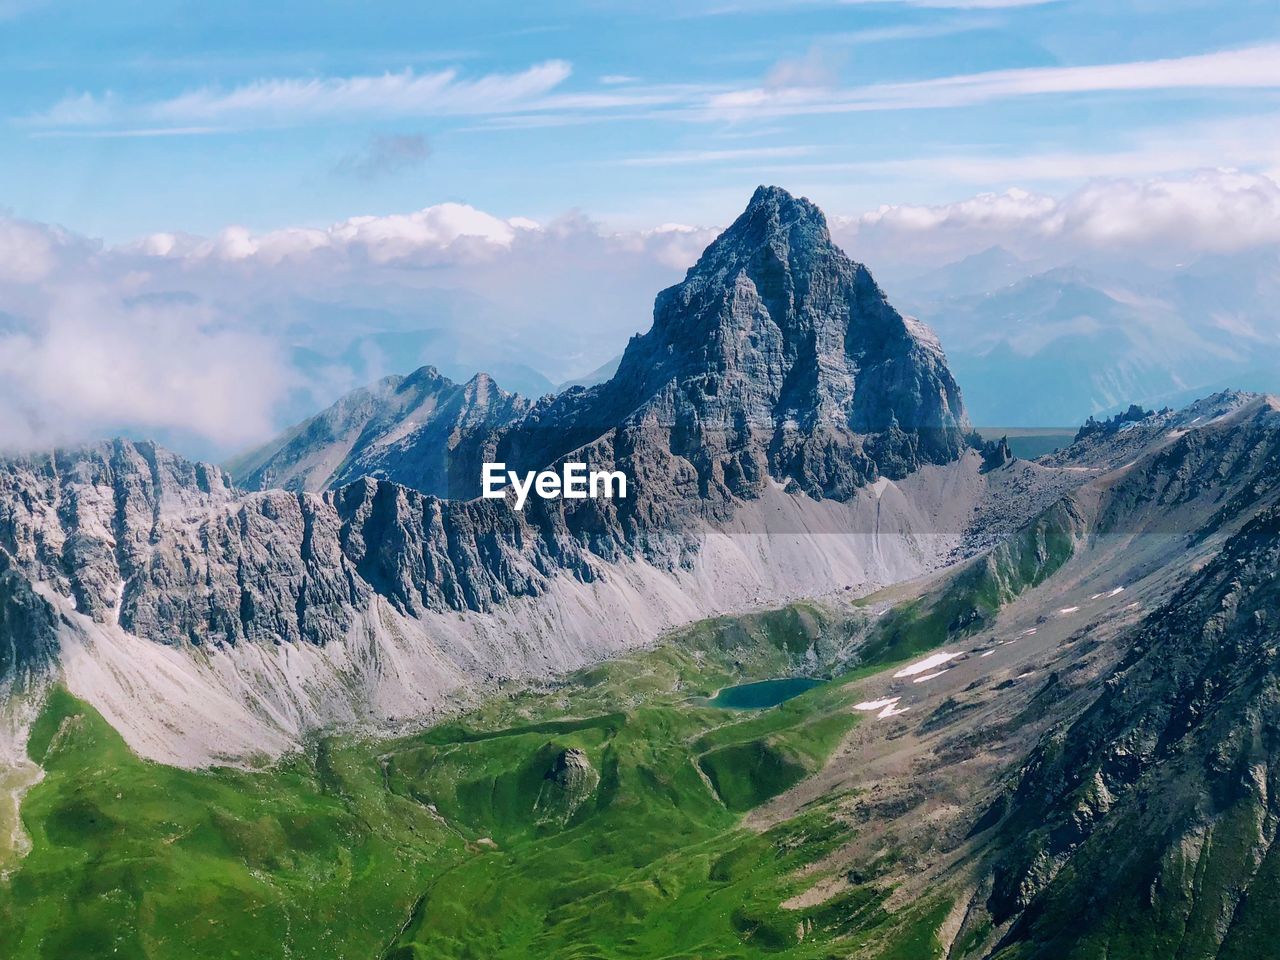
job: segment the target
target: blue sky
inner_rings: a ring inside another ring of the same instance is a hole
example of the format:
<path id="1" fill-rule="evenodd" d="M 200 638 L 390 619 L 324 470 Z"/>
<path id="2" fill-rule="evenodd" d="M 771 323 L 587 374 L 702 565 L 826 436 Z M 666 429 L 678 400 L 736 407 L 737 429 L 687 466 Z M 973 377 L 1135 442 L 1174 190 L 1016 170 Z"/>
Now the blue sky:
<path id="1" fill-rule="evenodd" d="M 405 212 L 453 200 L 505 217 L 548 219 L 573 209 L 618 226 L 727 222 L 758 182 L 779 182 L 845 214 L 900 203 L 934 204 L 1011 186 L 1061 193 L 1093 176 L 1144 178 L 1217 165 L 1273 173 L 1280 165 L 1274 122 L 1280 82 L 1280 10 L 1274 2 L 1019 2 L 1012 0 L 828 3 L 697 0 L 686 4 L 618 3 L 140 3 L 0 0 L 0 138 L 0 209 L 115 243 L 162 230 L 208 235 L 233 222 L 254 230 L 333 223 L 355 215 Z"/>

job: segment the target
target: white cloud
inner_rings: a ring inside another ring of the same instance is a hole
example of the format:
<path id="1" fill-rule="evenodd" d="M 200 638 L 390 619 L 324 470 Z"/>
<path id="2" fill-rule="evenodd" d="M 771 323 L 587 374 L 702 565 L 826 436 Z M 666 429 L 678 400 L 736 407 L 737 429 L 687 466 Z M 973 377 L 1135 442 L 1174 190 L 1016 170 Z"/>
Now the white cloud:
<path id="1" fill-rule="evenodd" d="M 539 229 L 535 222 L 522 217 L 504 220 L 464 204 L 444 203 L 406 214 L 352 217 L 323 229 L 288 227 L 256 234 L 241 226 L 229 226 L 207 241 L 188 238 L 181 242 L 172 234 L 156 234 L 142 240 L 139 249 L 147 254 L 189 260 L 210 259 L 236 261 L 254 260 L 274 265 L 286 260 L 299 260 L 324 252 L 346 258 L 357 257 L 379 265 L 440 254 L 453 249 L 454 256 L 482 256 L 487 251 L 510 247 L 518 231 Z"/>
<path id="2" fill-rule="evenodd" d="M 1145 257 L 1178 258 L 1213 252 L 1231 252 L 1280 242 L 1280 184 L 1266 175 L 1229 170 L 1204 170 L 1189 176 L 1170 178 L 1096 180 L 1060 198 L 1015 188 L 997 193 L 984 193 L 958 202 L 929 206 L 903 204 L 881 207 L 858 216 L 834 219 L 833 233 L 854 255 L 891 265 L 939 263 L 997 244 L 1029 257 L 1106 251 L 1138 259 Z"/>
<path id="3" fill-rule="evenodd" d="M 0 219 L 0 282 L 29 283 L 41 280 L 52 271 L 55 261 L 55 249 L 62 239 L 59 233 L 51 228 L 22 221 Z"/>
<path id="4" fill-rule="evenodd" d="M 631 334 L 648 328 L 654 294 L 682 276 L 718 229 L 672 222 L 644 230 L 614 230 L 576 214 L 540 223 L 457 204 L 443 204 L 400 215 L 353 217 L 322 228 L 290 227 L 260 232 L 232 226 L 206 239 L 168 232 L 112 248 L 33 223 L 0 220 L 0 446 L 37 445 L 94 437 L 122 429 L 193 437 L 222 455 L 258 441 L 347 389 L 387 372 L 432 361 L 457 373 L 471 371 L 533 367 L 554 380 L 580 375 L 616 354 Z M 1192 176 L 1096 181 L 1063 196 L 1011 188 L 941 205 L 896 205 L 831 220 L 834 236 L 851 255 L 904 277 L 998 243 L 1027 258 L 1065 259 L 1088 252 L 1118 259 L 1181 258 L 1280 243 L 1280 185 L 1265 175 L 1208 169 Z"/>
<path id="5" fill-rule="evenodd" d="M 1060 209 L 1059 201 L 1047 196 L 1039 196 L 1018 188 L 1012 188 L 1002 193 L 986 193 L 958 202 L 934 206 L 902 205 L 886 205 L 845 222 L 851 223 L 856 229 L 883 228 L 906 233 L 945 230 L 962 230 L 983 229 L 1007 231 L 1024 228 L 1029 222 L 1041 226 L 1052 221 Z"/>
<path id="6" fill-rule="evenodd" d="M 263 79 L 229 89 L 205 87 L 169 99 L 131 104 L 109 92 L 100 96 L 84 93 L 67 97 L 33 122 L 51 128 L 101 127 L 125 124 L 147 129 L 169 127 L 203 130 L 208 125 L 294 124 L 328 118 L 395 116 L 407 117 L 487 114 L 518 109 L 550 92 L 571 75 L 569 63 L 554 59 L 515 73 L 463 78 L 454 68 L 420 74 L 408 69 L 397 73 L 339 78 L 303 78 Z"/>
<path id="7" fill-rule="evenodd" d="M 1280 88 L 1280 44 L 1271 43 L 1237 49 L 1175 58 L 1096 65 L 1008 69 L 908 82 L 875 84 L 838 90 L 799 86 L 781 87 L 767 83 L 758 88 L 733 91 L 710 97 L 709 113 L 729 117 L 834 113 L 860 111 L 956 107 L 1025 96 L 1155 90 Z"/>
<path id="8" fill-rule="evenodd" d="M 1266 176 L 1230 171 L 1204 171 L 1190 178 L 1143 181 L 1119 181 L 1091 184 L 1071 196 L 1063 208 L 1062 231 L 1093 244 L 1111 247 L 1128 245 L 1171 244 L 1212 251 L 1234 251 L 1263 244 L 1280 243 L 1280 184 Z"/>
<path id="9" fill-rule="evenodd" d="M 17 323 L 0 331 L 0 449 L 29 448 L 82 440 L 125 429 L 150 433 L 194 435 L 225 449 L 254 442 L 273 430 L 272 410 L 293 383 L 293 375 L 281 354 L 280 345 L 250 331 L 233 329 L 209 307 L 175 302 L 133 302 L 125 293 L 144 278 L 124 273 L 111 286 L 77 282 L 67 277 L 45 288 L 37 308 L 24 310 Z"/>

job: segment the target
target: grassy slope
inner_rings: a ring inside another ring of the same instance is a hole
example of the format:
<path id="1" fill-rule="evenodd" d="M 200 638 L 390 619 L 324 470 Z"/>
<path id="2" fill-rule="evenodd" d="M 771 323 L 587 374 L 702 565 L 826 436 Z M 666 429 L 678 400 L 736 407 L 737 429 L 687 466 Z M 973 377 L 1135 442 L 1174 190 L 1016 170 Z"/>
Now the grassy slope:
<path id="1" fill-rule="evenodd" d="M 137 760 L 102 717 L 61 690 L 54 691 L 32 735 L 28 753 L 46 769 L 46 779 L 26 796 L 22 814 L 34 848 L 0 895 L 0 954 L 13 957 L 168 957 L 368 956 L 377 952 L 432 874 L 431 862 L 459 858 L 462 844 L 414 804 L 378 788 L 379 770 L 365 752 L 350 745 L 330 744 L 307 760 L 296 759 L 265 775 L 223 770 L 195 774 Z"/>
<path id="2" fill-rule="evenodd" d="M 867 666 L 883 666 L 918 656 L 990 624 L 1001 608 L 1020 594 L 1044 582 L 1072 557 L 1082 525 L 1064 500 L 1048 510 L 1019 533 L 948 577 L 937 589 L 889 611 L 860 651 L 861 662 Z"/>
<path id="3" fill-rule="evenodd" d="M 860 627 L 799 605 L 779 612 L 699 623 L 666 647 L 580 672 L 558 690 L 501 697 L 463 719 L 390 744 L 332 738 L 268 771 L 181 771 L 138 760 L 93 710 L 63 692 L 54 693 L 30 740 L 29 753 L 48 773 L 26 798 L 22 813 L 35 848 L 0 893 L 0 958 L 187 957 L 395 958 L 754 957 L 786 949 L 788 956 L 933 956 L 944 903 L 925 904 L 891 917 L 880 906 L 889 889 L 872 883 L 850 884 L 832 900 L 800 911 L 783 910 L 778 904 L 814 881 L 794 874 L 852 835 L 836 797 L 761 835 L 740 828 L 740 815 L 819 768 L 855 721 L 856 688 L 834 681 L 766 711 L 720 711 L 697 702 L 720 686 L 781 674 L 809 656 L 829 657 Z M 572 747 L 588 756 L 593 777 L 574 793 L 548 777 L 558 755 Z M 876 640 L 879 663 L 932 641 L 895 621 L 893 643 Z"/>

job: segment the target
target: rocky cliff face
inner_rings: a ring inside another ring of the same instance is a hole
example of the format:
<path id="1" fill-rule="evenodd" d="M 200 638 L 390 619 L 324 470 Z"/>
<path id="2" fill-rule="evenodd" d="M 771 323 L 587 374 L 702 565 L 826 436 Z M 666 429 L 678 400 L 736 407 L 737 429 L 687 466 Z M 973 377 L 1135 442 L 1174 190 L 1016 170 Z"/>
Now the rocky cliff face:
<path id="1" fill-rule="evenodd" d="M 596 450 L 648 479 L 640 461 L 671 461 L 679 482 L 712 508 L 730 499 L 756 496 L 772 479 L 815 497 L 848 498 L 855 489 L 882 476 L 898 478 L 923 464 L 950 462 L 962 453 L 967 424 L 959 392 L 937 342 L 926 328 L 896 313 L 863 265 L 851 261 L 833 244 L 820 209 L 775 187 L 760 187 L 743 214 L 704 253 L 681 283 L 658 294 L 651 331 L 630 341 L 614 378 L 592 389 L 576 388 L 536 406 L 524 420 L 503 432 L 496 449 L 505 460 L 531 466 L 554 461 L 587 444 L 603 440 L 609 448 Z"/>
<path id="2" fill-rule="evenodd" d="M 688 562 L 694 527 L 708 516 L 725 518 L 776 480 L 794 492 L 845 499 L 879 475 L 899 478 L 923 464 L 955 460 L 964 448 L 964 417 L 959 395 L 935 342 L 890 307 L 866 271 L 833 247 L 820 210 L 775 188 L 760 188 L 745 213 L 708 249 L 683 283 L 658 295 L 653 331 L 631 342 L 617 375 L 605 385 L 546 400 L 495 435 L 495 426 L 528 406 L 482 375 L 459 387 L 429 368 L 348 398 L 304 425 L 245 475 L 250 482 L 285 480 L 296 487 L 331 486 L 344 476 L 366 476 L 321 495 L 277 490 L 238 496 L 217 468 L 189 464 L 151 445 L 123 442 L 3 464 L 0 543 L 15 568 L 75 598 L 78 611 L 166 643 L 329 642 L 344 635 L 354 616 L 376 593 L 402 612 L 488 610 L 508 597 L 537 595 L 557 573 L 590 582 L 601 563 L 636 556 L 664 565 Z M 634 481 L 627 501 L 532 501 L 521 513 L 498 501 L 441 500 L 422 490 L 465 488 L 489 455 L 532 470 L 569 455 L 624 469 Z"/>
<path id="3" fill-rule="evenodd" d="M 152 444 L 117 440 L 77 449 L 0 461 L 0 565 L 71 598 L 79 611 L 102 621 L 119 616 L 125 585 L 146 571 L 159 543 L 190 536 L 194 520 L 234 503 L 236 495 L 224 474 L 214 466 L 188 462 Z"/>
<path id="4" fill-rule="evenodd" d="M 449 483 L 451 456 L 460 447 L 481 452 L 491 433 L 524 415 L 530 402 L 499 388 L 487 374 L 479 374 L 465 384 L 456 384 L 428 365 L 405 377 L 392 376 L 346 395 L 329 408 L 286 432 L 283 436 L 232 463 L 229 468 L 237 486 L 252 490 L 279 489 L 316 491 L 340 486 L 366 476 L 386 479 L 443 497 L 450 497 Z"/>
<path id="5" fill-rule="evenodd" d="M 1274 900 L 1280 892 L 1280 855 L 1274 847 L 1279 816 L 1280 753 L 1275 736 L 1280 729 L 1280 668 L 1276 628 L 1280 613 L 1280 509 L 1266 506 L 1132 637 L 1128 653 L 1105 679 L 1101 694 L 1078 719 L 1049 736 L 1032 754 L 1012 796 L 1003 834 L 1010 844 L 995 865 L 990 908 L 997 923 L 1017 918 L 1003 942 L 1010 955 L 1077 957 L 1124 954 L 1133 957 L 1254 956 L 1262 932 L 1274 922 Z"/>
<path id="6" fill-rule="evenodd" d="M 1008 795 L 1008 816 L 998 834 L 989 909 L 997 925 L 1013 921 L 1004 944 L 1034 944 L 1033 955 L 1092 956 L 1119 952 L 1138 957 L 1235 955 L 1233 941 L 1249 942 L 1277 888 L 1273 873 L 1263 870 L 1280 816 L 1274 789 L 1280 768 L 1272 731 L 1280 730 L 1280 668 L 1276 628 L 1280 611 L 1280 404 L 1273 398 L 1222 393 L 1196 405 L 1208 415 L 1204 429 L 1170 429 L 1163 423 L 1164 445 L 1120 469 L 1096 501 L 1096 534 L 1103 544 L 1121 544 L 1133 555 L 1128 575 L 1149 574 L 1163 564 L 1139 561 L 1145 539 L 1164 544 L 1165 565 L 1185 567 L 1175 589 L 1119 641 L 1119 659 L 1091 685 L 1094 696 L 1077 716 L 1068 715 L 1030 751 Z"/>
<path id="7" fill-rule="evenodd" d="M 214 466 L 188 463 L 149 444 L 116 441 L 85 449 L 0 463 L 0 564 L 71 599 L 77 612 L 156 641 L 174 644 L 328 642 L 343 637 L 354 616 L 376 593 L 410 614 L 428 609 L 485 610 L 505 598 L 535 593 L 554 570 L 590 577 L 590 566 L 562 526 L 539 530 L 500 501 L 465 503 L 442 500 L 386 482 L 365 479 L 324 495 L 279 491 L 238 495 Z"/>
<path id="8" fill-rule="evenodd" d="M 921 654 L 934 649 L 946 664 L 922 679 L 890 669 L 860 690 L 867 707 L 892 703 L 894 721 L 851 738 L 848 755 L 825 772 L 824 791 L 863 794 L 852 817 L 870 837 L 850 840 L 851 877 L 879 876 L 925 903 L 949 897 L 954 907 L 937 932 L 946 956 L 957 958 L 1259 957 L 1280 891 L 1280 862 L 1275 851 L 1279 806 L 1280 658 L 1276 626 L 1280 603 L 1280 400 L 1255 395 L 1221 394 L 1181 411 L 1142 416 L 1129 431 L 1086 436 L 1051 459 L 1090 476 L 1051 511 L 976 564 L 942 576 L 922 598 L 901 603 L 877 623 L 890 643 L 932 634 Z M 886 640 L 873 636 L 861 652 L 874 657 Z M 984 475 L 993 477 L 1025 467 L 1017 461 Z M 1036 572 L 1056 556 L 1062 561 L 1047 576 Z M 873 866 L 889 850 L 894 867 Z M 975 587 L 974 569 L 990 580 Z"/>

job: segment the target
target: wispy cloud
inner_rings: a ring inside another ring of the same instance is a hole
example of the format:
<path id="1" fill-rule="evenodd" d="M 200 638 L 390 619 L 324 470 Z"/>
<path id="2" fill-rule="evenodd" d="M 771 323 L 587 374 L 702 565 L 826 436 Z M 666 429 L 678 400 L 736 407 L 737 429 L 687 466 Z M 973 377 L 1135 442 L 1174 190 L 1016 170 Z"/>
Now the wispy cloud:
<path id="1" fill-rule="evenodd" d="M 875 84 L 837 90 L 807 87 L 778 88 L 767 83 L 759 87 L 712 96 L 708 107 L 713 115 L 732 116 L 791 115 L 967 106 L 986 102 L 1038 95 L 1193 89 L 1280 88 L 1280 43 L 1269 43 L 1250 47 L 1175 58 L 1096 65 L 1007 69 L 910 82 Z"/>
<path id="2" fill-rule="evenodd" d="M 1114 92 L 1280 88 L 1280 43 L 1272 43 L 1174 58 L 1103 64 L 1005 69 L 903 82 L 841 87 L 838 81 L 838 59 L 817 46 L 800 59 L 778 61 L 756 88 L 738 88 L 712 83 L 653 84 L 600 82 L 577 89 L 565 88 L 572 69 L 566 61 L 550 60 L 517 72 L 465 77 L 454 69 L 420 73 L 412 71 L 340 78 L 263 79 L 228 89 L 207 86 L 156 102 L 129 102 L 109 92 L 69 96 L 27 123 L 36 131 L 105 136 L 149 136 L 374 118 L 475 117 L 490 126 L 540 126 L 655 118 L 710 122 L 766 119 L 851 112 L 957 108 L 1032 96 L 1098 94 Z"/>
<path id="3" fill-rule="evenodd" d="M 845 0 L 845 4 L 854 3 L 899 2 L 911 6 L 940 9 L 1003 9 L 1024 7 L 1043 6 L 1058 2 L 1061 0 Z"/>
<path id="4" fill-rule="evenodd" d="M 906 24 L 866 28 L 824 35 L 823 42 L 835 45 L 858 45 L 922 39 L 932 39 L 994 28 L 1001 22 L 993 17 L 956 16 L 941 22 Z"/>
<path id="5" fill-rule="evenodd" d="M 829 89 L 838 85 L 842 57 L 815 43 L 802 57 L 780 59 L 769 69 L 764 81 L 764 89 L 772 91 L 802 89 L 806 88 Z"/>
<path id="6" fill-rule="evenodd" d="M 98 129 L 66 129 L 36 130 L 31 133 L 32 137 L 38 139 L 66 139 L 70 138 L 93 139 L 140 139 L 182 136 L 194 136 L 229 132 L 230 128 L 215 126 L 172 126 L 167 127 L 118 128 Z"/>
<path id="7" fill-rule="evenodd" d="M 727 0 L 703 7 L 686 8 L 680 12 L 682 17 L 722 16 L 743 13 L 773 12 L 803 7 L 897 6 L 939 9 L 972 10 L 992 10 L 1044 6 L 1061 2 L 1063 0 L 792 0 L 780 3 L 775 0 Z"/>
<path id="8" fill-rule="evenodd" d="M 18 17 L 45 4 L 46 0 L 0 0 L 0 21 L 10 20 Z"/>
<path id="9" fill-rule="evenodd" d="M 1241 168 L 1272 172 L 1280 171 L 1280 116 L 1270 113 L 1209 122 L 1194 122 L 1135 131 L 1125 140 L 1113 139 L 1106 149 L 1082 147 L 1078 149 L 1013 149 L 1003 143 L 979 149 L 955 150 L 929 155 L 918 151 L 903 157 L 873 160 L 821 160 L 769 166 L 770 174 L 810 178 L 817 175 L 933 182 L 942 181 L 980 185 L 1080 182 L 1087 179 L 1149 177 L 1212 168 Z"/>
<path id="10" fill-rule="evenodd" d="M 308 121 L 357 118 L 477 115 L 516 110 L 550 93 L 571 75 L 570 64 L 552 59 L 516 73 L 494 73 L 466 79 L 455 69 L 419 73 L 412 70 L 376 75 L 335 78 L 263 79 L 228 89 L 204 87 L 167 99 L 141 103 L 129 103 L 109 92 L 99 96 L 88 92 L 63 99 L 44 114 L 29 119 L 37 127 L 67 129 L 124 126 L 139 128 L 206 129 L 220 125 L 290 125 Z"/>

